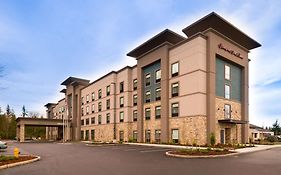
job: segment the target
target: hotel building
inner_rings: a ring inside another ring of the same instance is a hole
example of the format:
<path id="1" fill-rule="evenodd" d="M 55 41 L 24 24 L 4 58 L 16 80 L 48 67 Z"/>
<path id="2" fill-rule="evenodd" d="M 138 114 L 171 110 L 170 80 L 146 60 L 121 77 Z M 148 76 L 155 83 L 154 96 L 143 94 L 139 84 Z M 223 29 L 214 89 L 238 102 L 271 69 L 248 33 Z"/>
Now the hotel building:
<path id="1" fill-rule="evenodd" d="M 68 78 L 62 83 L 66 88 L 61 91 L 66 95 L 58 104 L 47 104 L 47 113 L 49 118 L 65 117 L 68 121 L 68 140 L 88 140 L 110 142 L 115 140 L 120 141 L 134 141 L 138 142 L 196 144 L 201 145 L 209 143 L 211 134 L 215 136 L 217 143 L 247 143 L 249 137 L 248 96 L 249 82 L 248 84 L 249 60 L 248 55 L 249 51 L 261 45 L 221 17 L 213 12 L 192 24 L 182 30 L 187 37 L 182 36 L 170 30 L 166 29 L 126 54 L 136 59 L 138 63 L 132 67 L 127 66 L 120 70 L 111 72 L 91 83 L 89 80 L 72 77 Z"/>

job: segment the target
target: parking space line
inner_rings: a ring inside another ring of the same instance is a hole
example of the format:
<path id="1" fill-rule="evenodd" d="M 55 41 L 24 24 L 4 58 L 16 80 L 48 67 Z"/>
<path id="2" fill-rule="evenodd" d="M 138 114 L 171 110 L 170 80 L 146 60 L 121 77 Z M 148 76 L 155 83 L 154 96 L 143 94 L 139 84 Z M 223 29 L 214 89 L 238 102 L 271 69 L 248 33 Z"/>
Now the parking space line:
<path id="1" fill-rule="evenodd" d="M 149 150 L 145 150 L 139 151 L 142 153 L 156 152 L 165 151 L 172 150 L 170 149 L 153 149 Z"/>

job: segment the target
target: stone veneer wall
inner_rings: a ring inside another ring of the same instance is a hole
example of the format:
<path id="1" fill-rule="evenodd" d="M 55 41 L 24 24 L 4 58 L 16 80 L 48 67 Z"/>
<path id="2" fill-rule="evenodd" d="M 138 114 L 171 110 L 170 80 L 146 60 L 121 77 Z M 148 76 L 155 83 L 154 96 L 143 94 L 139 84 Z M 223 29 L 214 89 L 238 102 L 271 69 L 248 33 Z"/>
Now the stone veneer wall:
<path id="1" fill-rule="evenodd" d="M 206 116 L 188 116 L 186 117 L 177 117 L 171 118 L 169 119 L 170 125 L 170 132 L 169 130 L 170 139 L 171 141 L 171 133 L 172 129 L 179 129 L 179 140 L 180 144 L 186 144 L 190 145 L 194 143 L 196 143 L 198 145 L 205 145 L 207 142 L 207 120 Z"/>
<path id="2" fill-rule="evenodd" d="M 216 100 L 216 116 L 215 120 L 216 126 L 216 132 L 215 134 L 217 143 L 220 143 L 220 130 L 227 128 L 230 128 L 231 130 L 231 143 L 235 143 L 236 142 L 241 143 L 241 125 L 239 124 L 233 125 L 235 124 L 224 124 L 218 123 L 218 120 L 223 119 L 224 119 L 224 105 L 227 104 L 231 105 L 231 118 L 237 120 L 241 120 L 241 103 L 237 101 L 232 101 L 217 97 Z"/>

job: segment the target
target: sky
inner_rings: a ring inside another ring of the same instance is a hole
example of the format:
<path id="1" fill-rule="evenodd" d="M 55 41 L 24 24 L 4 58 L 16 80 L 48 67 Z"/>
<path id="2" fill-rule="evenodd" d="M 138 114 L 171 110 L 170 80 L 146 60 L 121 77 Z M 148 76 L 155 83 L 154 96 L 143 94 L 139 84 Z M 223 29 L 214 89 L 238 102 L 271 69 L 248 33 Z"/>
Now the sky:
<path id="1" fill-rule="evenodd" d="M 262 47 L 253 50 L 249 53 L 250 63 L 250 102 L 249 109 L 250 123 L 262 126 L 271 126 L 277 118 L 281 122 L 281 57 L 280 53 L 281 47 L 281 1 L 277 0 L 266 1 L 262 0 L 199 0 L 195 1 L 183 0 L 113 0 L 105 1 L 83 0 L 0 0 L 0 71 L 0 105 L 3 112 L 8 104 L 13 108 L 16 114 L 20 117 L 22 106 L 25 105 L 27 111 L 38 112 L 42 115 L 46 115 L 44 105 L 50 102 L 56 102 L 62 98 L 63 94 L 58 92 L 64 87 L 59 84 L 70 76 L 88 79 L 92 81 L 113 70 L 117 70 L 127 65 L 136 65 L 136 60 L 125 55 L 140 44 L 163 30 L 168 28 L 184 36 L 181 30 L 190 24 L 213 11 L 220 15 L 254 39 L 261 43 Z"/>

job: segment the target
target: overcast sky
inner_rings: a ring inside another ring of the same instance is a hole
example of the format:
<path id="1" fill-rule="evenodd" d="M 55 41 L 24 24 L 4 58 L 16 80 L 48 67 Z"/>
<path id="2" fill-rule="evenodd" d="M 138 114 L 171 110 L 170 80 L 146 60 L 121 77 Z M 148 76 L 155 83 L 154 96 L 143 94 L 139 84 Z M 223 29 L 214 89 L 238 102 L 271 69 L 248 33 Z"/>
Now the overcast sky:
<path id="1" fill-rule="evenodd" d="M 213 11 L 220 15 L 262 44 L 262 47 L 251 51 L 248 57 L 252 60 L 250 64 L 250 122 L 262 126 L 270 126 L 277 119 L 281 120 L 281 32 L 281 1 L 247 0 L 236 1 L 224 0 L 219 1 L 211 0 L 200 1 L 174 0 L 142 0 L 114 1 L 74 0 L 0 0 L 0 65 L 4 66 L 3 77 L 0 78 L 0 105 L 3 111 L 8 103 L 13 108 L 19 117 L 22 106 L 25 105 L 28 111 L 37 111 L 45 115 L 44 105 L 49 102 L 56 102 L 64 96 L 58 92 L 63 88 L 60 83 L 68 77 L 73 76 L 84 78 L 92 81 L 112 70 L 117 70 L 127 65 L 132 65 L 136 64 L 135 60 L 126 56 L 129 51 L 154 35 L 167 28 L 184 35 L 181 30 L 193 22 Z"/>

